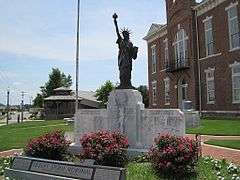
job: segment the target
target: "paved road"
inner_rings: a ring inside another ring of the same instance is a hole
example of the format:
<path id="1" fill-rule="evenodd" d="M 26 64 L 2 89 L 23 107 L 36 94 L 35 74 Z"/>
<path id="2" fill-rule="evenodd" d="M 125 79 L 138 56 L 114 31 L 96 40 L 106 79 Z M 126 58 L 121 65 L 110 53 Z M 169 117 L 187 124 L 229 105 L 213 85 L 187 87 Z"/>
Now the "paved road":
<path id="1" fill-rule="evenodd" d="M 20 116 L 20 122 L 21 120 L 21 112 L 11 112 L 9 123 L 9 124 L 13 124 L 18 122 L 18 116 Z M 26 112 L 23 113 L 24 119 L 25 120 L 29 119 L 30 115 L 30 113 L 26 111 Z M 5 124 L 6 122 L 6 118 L 2 120 L 0 120 L 0 126 Z"/>

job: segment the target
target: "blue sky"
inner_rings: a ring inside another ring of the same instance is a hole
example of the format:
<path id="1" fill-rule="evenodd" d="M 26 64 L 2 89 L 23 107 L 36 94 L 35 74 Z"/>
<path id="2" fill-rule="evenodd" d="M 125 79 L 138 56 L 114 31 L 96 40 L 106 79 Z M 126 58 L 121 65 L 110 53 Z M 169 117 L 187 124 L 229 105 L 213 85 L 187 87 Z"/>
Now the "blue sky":
<path id="1" fill-rule="evenodd" d="M 31 96 L 34 97 L 42 85 L 47 81 L 49 73 L 53 67 L 58 67 L 67 74 L 71 74 L 74 81 L 75 71 L 75 43 L 76 21 L 76 0 L 6 0 L 0 0 L 0 23 L 0 103 L 6 103 L 6 93 L 7 87 L 10 87 L 11 95 L 11 104 L 19 104 L 20 100 L 20 91 L 26 91 L 25 102 L 29 103 Z M 79 85 L 81 90 L 96 90 L 104 81 L 109 80 L 116 82 L 118 81 L 117 52 L 118 53 L 117 45 L 115 44 L 116 38 L 112 17 L 113 12 L 119 13 L 119 27 L 127 27 L 133 31 L 131 41 L 139 48 L 139 58 L 134 62 L 133 73 L 133 85 L 147 84 L 147 62 L 146 43 L 142 39 L 146 34 L 152 22 L 165 24 L 165 0 L 81 0 L 81 32 L 80 36 L 81 40 L 80 53 L 80 78 Z"/>

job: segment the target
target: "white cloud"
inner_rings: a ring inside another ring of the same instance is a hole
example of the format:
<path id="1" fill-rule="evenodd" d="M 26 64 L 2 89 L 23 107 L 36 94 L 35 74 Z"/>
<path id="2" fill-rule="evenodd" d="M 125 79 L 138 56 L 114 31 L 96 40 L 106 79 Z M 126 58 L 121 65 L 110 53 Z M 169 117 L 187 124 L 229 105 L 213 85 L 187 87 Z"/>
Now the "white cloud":
<path id="1" fill-rule="evenodd" d="M 35 57 L 45 59 L 67 60 L 72 60 L 74 57 L 74 38 L 59 35 L 56 37 L 37 37 L 37 35 L 34 37 L 23 37 L 17 36 L 13 33 L 8 32 L 8 34 L 4 36 L 0 36 L 1 41 L 0 44 L 0 50 L 3 51 L 10 53 L 16 54 L 20 54 L 32 57 Z"/>

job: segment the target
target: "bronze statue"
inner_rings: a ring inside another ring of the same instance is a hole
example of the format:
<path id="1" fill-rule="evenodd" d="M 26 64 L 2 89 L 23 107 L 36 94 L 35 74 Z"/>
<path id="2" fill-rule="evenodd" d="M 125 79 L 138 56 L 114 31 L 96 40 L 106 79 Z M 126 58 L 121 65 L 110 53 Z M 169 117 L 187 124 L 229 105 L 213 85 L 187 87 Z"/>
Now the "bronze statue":
<path id="1" fill-rule="evenodd" d="M 134 88 L 131 83 L 131 79 L 132 63 L 132 59 L 134 59 L 134 61 L 137 57 L 138 49 L 138 47 L 133 46 L 132 42 L 130 40 L 130 32 L 129 30 L 124 28 L 122 31 L 123 39 L 122 36 L 120 34 L 117 22 L 117 19 L 118 17 L 116 13 L 113 15 L 114 23 L 116 28 L 116 32 L 118 37 L 116 44 L 117 42 L 119 49 L 118 59 L 118 63 L 120 74 L 120 85 L 116 88 L 121 89 L 134 89 Z"/>

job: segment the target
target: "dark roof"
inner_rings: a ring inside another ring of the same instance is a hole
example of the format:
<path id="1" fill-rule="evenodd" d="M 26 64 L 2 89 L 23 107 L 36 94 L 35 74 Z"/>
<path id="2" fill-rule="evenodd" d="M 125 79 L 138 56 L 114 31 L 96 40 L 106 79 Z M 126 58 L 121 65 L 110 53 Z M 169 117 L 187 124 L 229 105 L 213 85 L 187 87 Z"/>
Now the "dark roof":
<path id="1" fill-rule="evenodd" d="M 78 98 L 81 104 L 86 105 L 92 107 L 100 108 L 98 107 L 100 107 L 100 103 L 98 102 L 96 97 L 95 96 L 95 92 L 89 91 L 79 91 L 79 96 Z M 50 96 L 44 99 L 44 101 L 75 101 L 76 98 L 75 93 L 74 91 L 72 95 L 56 95 Z"/>
<path id="2" fill-rule="evenodd" d="M 55 91 L 73 91 L 68 87 L 60 87 L 55 89 L 53 90 Z"/>
<path id="3" fill-rule="evenodd" d="M 50 96 L 46 98 L 44 98 L 45 101 L 50 100 L 75 100 L 75 96 L 71 95 L 52 95 L 54 96 Z M 81 99 L 79 96 L 79 101 Z"/>
<path id="4" fill-rule="evenodd" d="M 78 98 L 80 100 L 84 99 L 92 101 L 97 101 L 97 100 L 95 96 L 95 92 L 89 91 L 79 91 Z M 75 100 L 76 98 L 75 93 L 74 91 L 72 95 L 53 95 L 46 98 L 43 100 Z"/>

